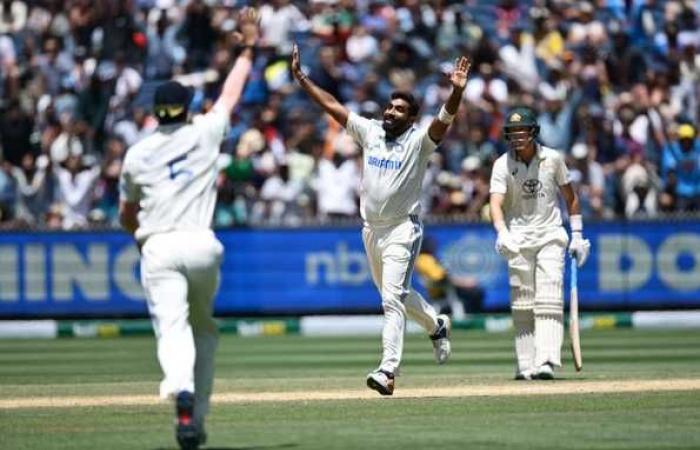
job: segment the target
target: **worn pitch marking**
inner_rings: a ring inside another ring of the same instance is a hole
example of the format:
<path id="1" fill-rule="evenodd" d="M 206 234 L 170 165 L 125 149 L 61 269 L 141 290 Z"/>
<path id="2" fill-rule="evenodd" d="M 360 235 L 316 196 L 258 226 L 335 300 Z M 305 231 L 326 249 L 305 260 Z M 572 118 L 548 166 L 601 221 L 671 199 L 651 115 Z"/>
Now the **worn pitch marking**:
<path id="1" fill-rule="evenodd" d="M 700 379 L 657 379 L 653 380 L 598 381 L 513 382 L 505 384 L 481 385 L 469 385 L 440 388 L 402 388 L 398 386 L 393 398 L 440 398 L 498 396 L 559 395 L 637 392 L 680 391 L 700 390 Z M 0 399 L 0 409 L 92 407 L 107 406 L 140 406 L 155 405 L 161 402 L 155 395 L 112 395 L 106 396 L 39 397 Z M 213 403 L 232 404 L 266 402 L 376 399 L 383 398 L 369 389 L 359 390 L 298 391 L 245 393 L 224 392 L 213 395 Z"/>

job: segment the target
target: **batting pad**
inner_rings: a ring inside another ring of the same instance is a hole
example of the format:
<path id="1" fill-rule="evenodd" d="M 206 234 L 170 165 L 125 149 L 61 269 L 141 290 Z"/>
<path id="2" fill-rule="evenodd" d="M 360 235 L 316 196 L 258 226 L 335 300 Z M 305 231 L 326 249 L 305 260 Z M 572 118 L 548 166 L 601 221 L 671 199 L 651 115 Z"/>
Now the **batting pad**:
<path id="1" fill-rule="evenodd" d="M 535 330 L 534 315 L 532 310 L 521 310 L 513 309 L 512 313 L 512 317 L 515 330 L 515 349 L 518 368 L 518 372 L 530 371 L 534 369 L 535 349 Z"/>
<path id="2" fill-rule="evenodd" d="M 555 366 L 561 366 L 561 349 L 563 341 L 563 314 L 544 314 L 546 315 L 535 314 L 535 366 L 538 367 L 546 363 L 550 363 Z"/>
<path id="3" fill-rule="evenodd" d="M 545 246 L 538 252 L 535 273 L 535 299 L 534 310 L 536 315 L 548 314 L 561 315 L 563 311 L 563 283 L 564 261 L 564 249 L 560 244 L 553 243 Z"/>

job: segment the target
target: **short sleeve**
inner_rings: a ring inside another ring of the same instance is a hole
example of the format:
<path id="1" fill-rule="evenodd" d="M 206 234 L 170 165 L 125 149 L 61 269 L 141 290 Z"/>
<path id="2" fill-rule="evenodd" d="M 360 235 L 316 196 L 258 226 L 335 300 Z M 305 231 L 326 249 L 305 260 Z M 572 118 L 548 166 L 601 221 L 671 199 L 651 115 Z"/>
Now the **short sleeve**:
<path id="1" fill-rule="evenodd" d="M 129 171 L 125 160 L 125 163 L 120 174 L 119 185 L 120 200 L 123 201 L 132 203 L 140 201 L 140 191 L 139 187 L 135 184 Z"/>
<path id="2" fill-rule="evenodd" d="M 372 125 L 370 120 L 360 116 L 354 112 L 350 112 L 348 116 L 346 127 L 348 133 L 360 146 L 364 148 L 366 140 L 366 137 L 370 130 Z"/>
<path id="3" fill-rule="evenodd" d="M 557 155 L 555 159 L 555 177 L 558 185 L 562 186 L 570 183 L 571 179 L 570 178 L 568 169 L 565 164 L 564 159 L 561 155 Z"/>
<path id="4" fill-rule="evenodd" d="M 507 172 L 506 167 L 505 160 L 501 159 L 497 160 L 493 167 L 490 182 L 490 193 L 503 194 L 507 194 Z"/>
<path id="5" fill-rule="evenodd" d="M 194 122 L 202 131 L 204 137 L 210 145 L 218 146 L 222 142 L 228 129 L 230 118 L 224 108 L 213 107 L 210 111 L 203 115 L 197 116 Z"/>
<path id="6" fill-rule="evenodd" d="M 426 152 L 432 153 L 438 146 L 439 144 L 435 142 L 430 138 L 429 133 L 429 127 L 425 127 L 425 128 L 421 130 L 422 135 L 421 138 L 421 151 L 425 153 Z"/>

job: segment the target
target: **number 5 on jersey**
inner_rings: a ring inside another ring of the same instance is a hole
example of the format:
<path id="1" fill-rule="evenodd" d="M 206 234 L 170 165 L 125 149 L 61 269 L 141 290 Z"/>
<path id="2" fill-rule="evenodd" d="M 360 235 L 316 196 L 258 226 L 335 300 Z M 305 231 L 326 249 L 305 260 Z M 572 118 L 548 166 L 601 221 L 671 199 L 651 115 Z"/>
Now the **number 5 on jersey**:
<path id="1" fill-rule="evenodd" d="M 182 155 L 175 158 L 167 163 L 169 170 L 169 176 L 171 180 L 175 180 L 180 176 L 185 176 L 185 180 L 189 179 L 194 175 L 191 171 L 184 168 L 185 162 L 187 158 L 187 153 Z"/>

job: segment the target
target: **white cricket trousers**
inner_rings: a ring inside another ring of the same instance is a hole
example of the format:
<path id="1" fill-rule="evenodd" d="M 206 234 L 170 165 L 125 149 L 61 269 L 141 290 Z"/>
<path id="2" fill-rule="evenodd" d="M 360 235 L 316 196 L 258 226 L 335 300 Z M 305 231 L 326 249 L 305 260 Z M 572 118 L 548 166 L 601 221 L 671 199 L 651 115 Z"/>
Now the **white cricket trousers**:
<path id="1" fill-rule="evenodd" d="M 209 400 L 212 391 L 214 370 L 214 356 L 218 341 L 218 330 L 212 316 L 214 298 L 218 288 L 223 247 L 210 230 L 197 231 L 176 231 L 154 235 L 148 238 L 142 249 L 141 276 L 157 341 L 157 355 L 164 377 L 160 385 L 161 398 L 173 397 L 181 391 L 189 391 L 195 394 L 194 419 L 201 425 L 209 409 Z"/>
<path id="2" fill-rule="evenodd" d="M 434 333 L 438 326 L 436 313 L 433 307 L 418 293 L 410 285 L 415 260 L 419 253 L 423 234 L 422 225 L 416 216 L 412 216 L 406 220 L 395 225 L 383 226 L 365 225 L 362 232 L 363 239 L 373 280 L 381 295 L 384 314 L 384 322 L 382 334 L 383 354 L 379 369 L 396 374 L 401 361 L 406 320 L 406 314 L 422 326 L 428 334 Z"/>
<path id="3" fill-rule="evenodd" d="M 511 290 L 511 309 L 515 331 L 515 351 L 519 371 L 532 371 L 546 363 L 556 366 L 561 366 L 561 348 L 563 341 L 563 282 L 565 250 L 568 243 L 568 237 L 563 227 L 556 227 L 543 234 L 541 238 L 534 239 L 515 231 L 514 236 L 521 246 L 520 254 L 508 261 L 509 279 Z"/>

